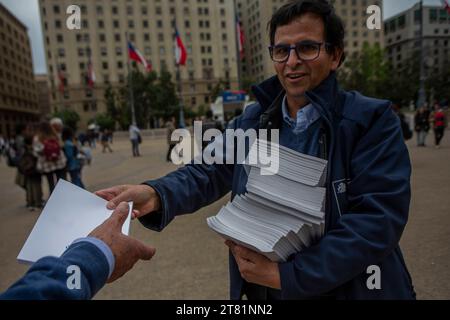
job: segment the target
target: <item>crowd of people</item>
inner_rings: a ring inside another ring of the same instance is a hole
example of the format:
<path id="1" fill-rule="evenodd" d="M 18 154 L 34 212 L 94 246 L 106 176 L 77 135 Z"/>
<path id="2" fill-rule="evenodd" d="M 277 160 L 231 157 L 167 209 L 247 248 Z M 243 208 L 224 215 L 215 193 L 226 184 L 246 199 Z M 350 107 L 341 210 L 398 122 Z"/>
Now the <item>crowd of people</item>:
<path id="1" fill-rule="evenodd" d="M 92 158 L 92 154 L 85 141 L 81 142 L 76 138 L 74 132 L 70 127 L 64 126 L 63 121 L 58 118 L 54 118 L 49 121 L 44 121 L 36 125 L 19 125 L 16 129 L 16 136 L 6 141 L 3 137 L 0 139 L 1 151 L 7 160 L 8 166 L 17 168 L 16 174 L 15 183 L 24 189 L 26 193 L 26 206 L 31 211 L 42 208 L 45 203 L 42 188 L 42 179 L 44 176 L 47 181 L 50 195 L 55 187 L 59 179 L 67 179 L 70 177 L 70 182 L 84 189 L 84 184 L 82 180 L 82 169 L 85 164 L 90 164 Z"/>

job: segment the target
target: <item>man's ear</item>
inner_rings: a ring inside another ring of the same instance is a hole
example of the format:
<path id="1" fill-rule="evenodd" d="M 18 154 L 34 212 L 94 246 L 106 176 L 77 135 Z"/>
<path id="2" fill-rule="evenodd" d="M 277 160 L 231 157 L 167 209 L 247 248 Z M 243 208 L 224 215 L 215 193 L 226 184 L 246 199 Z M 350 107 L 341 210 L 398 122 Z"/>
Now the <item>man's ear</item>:
<path id="1" fill-rule="evenodd" d="M 332 60 L 331 69 L 332 71 L 336 71 L 340 65 L 341 64 L 341 60 L 344 54 L 343 50 L 338 48 L 335 48 L 331 56 L 332 56 Z"/>

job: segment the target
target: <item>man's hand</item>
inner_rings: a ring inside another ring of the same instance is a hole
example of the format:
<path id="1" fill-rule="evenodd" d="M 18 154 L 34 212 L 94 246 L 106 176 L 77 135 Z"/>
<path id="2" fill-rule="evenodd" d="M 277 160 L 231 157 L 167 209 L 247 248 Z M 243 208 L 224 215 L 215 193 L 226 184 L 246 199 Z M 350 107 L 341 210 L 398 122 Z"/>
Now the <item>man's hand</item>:
<path id="1" fill-rule="evenodd" d="M 238 265 L 242 278 L 248 282 L 276 289 L 281 289 L 281 283 L 278 264 L 269 260 L 269 259 L 260 254 L 238 245 L 230 241 L 226 241 L 225 243 L 230 249 Z"/>
<path id="2" fill-rule="evenodd" d="M 111 276 L 107 282 L 110 283 L 118 279 L 131 269 L 138 260 L 150 260 L 155 253 L 155 249 L 147 246 L 141 242 L 137 240 L 122 234 L 122 227 L 127 218 L 129 211 L 129 205 L 126 203 L 121 203 L 115 210 L 111 216 L 101 225 L 89 234 L 89 237 L 94 237 L 100 239 L 108 245 L 112 252 L 115 258 L 115 267 Z"/>
<path id="3" fill-rule="evenodd" d="M 108 201 L 107 208 L 111 210 L 115 209 L 121 202 L 133 202 L 133 206 L 132 219 L 139 218 L 147 214 L 161 209 L 161 201 L 158 194 L 156 192 L 152 187 L 145 185 L 122 185 L 102 190 L 95 192 L 96 195 Z"/>

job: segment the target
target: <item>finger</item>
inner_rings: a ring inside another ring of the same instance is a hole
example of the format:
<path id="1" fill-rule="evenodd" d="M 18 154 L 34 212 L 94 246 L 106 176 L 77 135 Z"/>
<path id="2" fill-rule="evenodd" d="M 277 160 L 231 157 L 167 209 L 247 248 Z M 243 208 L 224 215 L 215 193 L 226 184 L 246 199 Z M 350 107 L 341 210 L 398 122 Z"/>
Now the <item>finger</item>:
<path id="1" fill-rule="evenodd" d="M 129 202 L 133 200 L 132 197 L 133 194 L 132 191 L 128 190 L 120 193 L 108 202 L 107 207 L 108 209 L 112 210 L 116 208 L 121 202 Z"/>
<path id="2" fill-rule="evenodd" d="M 108 201 L 109 201 L 119 194 L 121 191 L 122 193 L 123 187 L 121 186 L 115 186 L 115 187 L 99 190 L 95 192 L 96 195 Z"/>
<path id="3" fill-rule="evenodd" d="M 129 207 L 128 203 L 124 202 L 123 202 L 119 204 L 119 205 L 114 211 L 112 214 L 111 219 L 112 219 L 119 230 L 121 229 L 128 216 L 129 212 Z"/>
<path id="4" fill-rule="evenodd" d="M 237 245 L 233 242 L 229 240 L 227 240 L 225 241 L 225 245 L 227 245 L 232 251 L 235 247 Z"/>
<path id="5" fill-rule="evenodd" d="M 256 261 L 261 258 L 261 255 L 244 247 L 240 246 L 236 246 L 234 247 L 235 255 L 236 255 L 244 259 L 252 262 Z"/>
<path id="6" fill-rule="evenodd" d="M 137 210 L 133 210 L 132 213 L 132 218 L 133 220 L 139 217 L 140 216 L 140 212 Z"/>

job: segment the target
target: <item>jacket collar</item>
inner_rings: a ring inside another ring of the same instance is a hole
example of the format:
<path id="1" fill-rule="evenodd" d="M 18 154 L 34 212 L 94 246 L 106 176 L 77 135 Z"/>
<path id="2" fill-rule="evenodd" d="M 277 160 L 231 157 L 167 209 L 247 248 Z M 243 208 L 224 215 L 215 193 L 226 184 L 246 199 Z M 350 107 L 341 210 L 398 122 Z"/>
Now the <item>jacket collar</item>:
<path id="1" fill-rule="evenodd" d="M 306 92 L 307 97 L 311 103 L 317 105 L 322 108 L 326 116 L 330 118 L 330 113 L 338 112 L 339 106 L 338 96 L 339 88 L 337 81 L 335 72 L 331 72 L 330 74 L 319 86 L 312 90 Z M 285 91 L 277 77 L 277 75 L 266 80 L 260 84 L 251 88 L 257 100 L 261 106 L 264 114 L 272 115 L 275 111 L 275 109 L 279 109 L 281 105 L 280 102 L 285 93 Z"/>

